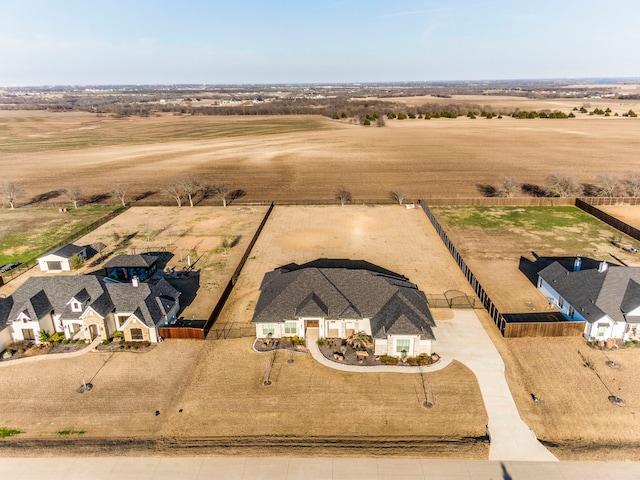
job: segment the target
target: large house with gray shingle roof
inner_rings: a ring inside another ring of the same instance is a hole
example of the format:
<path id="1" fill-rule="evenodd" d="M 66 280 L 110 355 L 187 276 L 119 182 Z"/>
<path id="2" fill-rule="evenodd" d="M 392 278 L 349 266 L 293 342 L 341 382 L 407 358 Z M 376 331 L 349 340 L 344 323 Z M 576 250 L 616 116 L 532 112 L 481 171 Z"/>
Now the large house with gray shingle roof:
<path id="1" fill-rule="evenodd" d="M 364 332 L 374 338 L 374 355 L 414 356 L 423 353 L 430 354 L 435 324 L 425 294 L 403 276 L 364 268 L 317 267 L 313 263 L 300 266 L 294 264 L 279 268 L 266 274 L 260 288 L 261 292 L 252 321 L 256 326 L 257 338 L 305 337 L 306 329 L 310 327 L 319 329 L 319 338 L 348 338 L 352 333 Z"/>
<path id="2" fill-rule="evenodd" d="M 126 341 L 141 341 L 158 342 L 157 325 L 169 323 L 174 320 L 179 308 L 179 293 L 163 278 L 155 284 L 138 282 L 124 284 L 105 282 L 103 278 L 95 275 L 77 275 L 75 276 L 31 277 L 9 297 L 0 299 L 0 330 L 8 327 L 12 341 L 28 340 L 39 341 L 40 331 L 45 330 L 50 333 L 62 331 L 67 339 L 81 339 L 90 341 L 98 337 L 107 338 L 117 331 L 122 331 Z"/>
<path id="3" fill-rule="evenodd" d="M 549 301 L 556 308 L 570 321 L 585 321 L 584 336 L 588 339 L 604 340 L 613 339 L 636 339 L 640 337 L 640 267 L 626 267 L 611 265 L 602 261 L 597 268 L 582 269 L 580 260 L 576 259 L 573 272 L 568 270 L 558 262 L 554 262 L 539 272 L 537 286 L 539 290 Z"/>

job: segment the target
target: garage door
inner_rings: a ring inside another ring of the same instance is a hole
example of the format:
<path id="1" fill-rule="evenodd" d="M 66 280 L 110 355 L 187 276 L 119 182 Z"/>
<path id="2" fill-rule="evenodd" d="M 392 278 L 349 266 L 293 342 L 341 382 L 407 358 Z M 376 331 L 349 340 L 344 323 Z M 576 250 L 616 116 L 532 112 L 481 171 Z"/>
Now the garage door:
<path id="1" fill-rule="evenodd" d="M 47 261 L 47 269 L 50 270 L 62 270 L 62 266 L 60 261 Z"/>

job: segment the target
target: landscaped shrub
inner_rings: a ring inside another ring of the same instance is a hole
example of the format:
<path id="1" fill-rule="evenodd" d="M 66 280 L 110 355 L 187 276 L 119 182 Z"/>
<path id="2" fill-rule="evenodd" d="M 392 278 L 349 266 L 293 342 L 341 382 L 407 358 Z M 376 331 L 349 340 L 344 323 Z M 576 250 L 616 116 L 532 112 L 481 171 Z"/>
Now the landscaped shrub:
<path id="1" fill-rule="evenodd" d="M 105 339 L 101 342 L 103 346 L 104 345 L 108 345 L 110 342 L 110 340 L 109 339 Z"/>
<path id="2" fill-rule="evenodd" d="M 66 338 L 62 332 L 55 332 L 49 337 L 49 341 L 52 342 L 60 342 Z"/>
<path id="3" fill-rule="evenodd" d="M 69 340 L 65 338 L 61 343 L 66 345 L 70 343 L 70 340 Z"/>
<path id="4" fill-rule="evenodd" d="M 15 429 L 11 429 L 4 427 L 0 427 L 0 438 L 4 438 L 12 436 L 23 433 L 22 431 Z"/>
<path id="5" fill-rule="evenodd" d="M 398 358 L 394 356 L 385 355 L 380 357 L 380 361 L 381 361 L 387 365 L 397 365 L 399 360 Z"/>
<path id="6" fill-rule="evenodd" d="M 324 338 L 319 338 L 317 341 L 317 345 L 320 346 L 322 346 L 326 344 L 326 339 Z"/>

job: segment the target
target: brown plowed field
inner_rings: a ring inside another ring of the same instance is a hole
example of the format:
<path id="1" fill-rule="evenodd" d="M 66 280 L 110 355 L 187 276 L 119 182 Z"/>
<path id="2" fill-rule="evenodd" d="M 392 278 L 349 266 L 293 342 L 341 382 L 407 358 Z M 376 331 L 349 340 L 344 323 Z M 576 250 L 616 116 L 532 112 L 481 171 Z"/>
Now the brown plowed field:
<path id="1" fill-rule="evenodd" d="M 402 186 L 412 198 L 434 196 L 479 196 L 479 186 L 497 183 L 501 175 L 516 175 L 522 182 L 541 185 L 552 172 L 574 173 L 582 182 L 595 182 L 600 173 L 624 174 L 638 168 L 637 152 L 640 148 L 640 138 L 637 134 L 640 118 L 582 116 L 574 119 L 475 119 L 389 120 L 385 128 L 363 127 L 318 116 L 256 117 L 215 117 L 165 116 L 119 120 L 78 113 L 20 112 L 0 111 L 0 170 L 5 178 L 19 184 L 26 192 L 23 201 L 77 183 L 82 185 L 87 195 L 103 195 L 116 183 L 130 183 L 130 200 L 147 193 L 146 202 L 171 204 L 172 199 L 161 191 L 178 176 L 191 174 L 210 184 L 221 180 L 245 192 L 245 201 L 268 200 L 296 201 L 317 200 L 333 201 L 336 187 L 343 184 L 352 190 L 354 200 L 387 199 L 390 190 Z M 52 202 L 66 202 L 62 196 L 53 197 Z"/>

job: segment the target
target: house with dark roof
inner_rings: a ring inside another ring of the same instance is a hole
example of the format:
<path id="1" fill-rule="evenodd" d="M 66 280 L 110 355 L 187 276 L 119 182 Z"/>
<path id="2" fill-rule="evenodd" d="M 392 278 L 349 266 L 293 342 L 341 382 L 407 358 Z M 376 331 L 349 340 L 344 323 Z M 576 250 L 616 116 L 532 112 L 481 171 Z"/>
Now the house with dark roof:
<path id="1" fill-rule="evenodd" d="M 640 339 L 640 267 L 631 267 L 610 265 L 606 262 L 600 262 L 596 268 L 582 268 L 582 260 L 576 257 L 572 271 L 556 261 L 538 272 L 537 288 L 555 308 L 559 310 L 568 321 L 585 321 L 584 336 L 588 339 L 604 340 L 613 339 Z"/>
<path id="2" fill-rule="evenodd" d="M 136 255 L 117 255 L 110 259 L 104 266 L 106 276 L 112 279 L 125 282 L 131 282 L 135 276 L 141 281 L 145 281 L 152 277 L 157 272 L 157 263 L 158 257 L 153 255 L 138 254 Z"/>
<path id="3" fill-rule="evenodd" d="M 50 272 L 71 271 L 70 259 L 75 255 L 79 255 L 82 259 L 87 259 L 86 247 L 81 247 L 74 244 L 67 244 L 53 249 L 37 259 L 40 270 L 44 272 Z"/>
<path id="4" fill-rule="evenodd" d="M 364 332 L 374 339 L 374 355 L 414 356 L 423 353 L 430 354 L 435 324 L 424 293 L 402 276 L 376 268 L 345 268 L 338 265 L 316 267 L 313 263 L 300 266 L 294 264 L 279 268 L 265 275 L 260 288 L 261 292 L 252 320 L 256 327 L 257 338 L 305 337 L 307 328 L 318 328 L 320 338 L 347 338 L 354 333 Z"/>
<path id="5" fill-rule="evenodd" d="M 40 331 L 45 330 L 50 333 L 63 332 L 66 339 L 83 339 L 90 342 L 97 337 L 107 338 L 117 331 L 122 331 L 125 341 L 141 341 L 158 342 L 157 325 L 170 323 L 174 320 L 179 309 L 179 293 L 163 278 L 155 284 L 135 282 L 131 283 L 108 283 L 101 277 L 93 275 L 71 276 L 31 277 L 10 296 L 0 301 L 0 330 L 8 326 L 12 341 L 29 340 L 39 342 Z"/>

